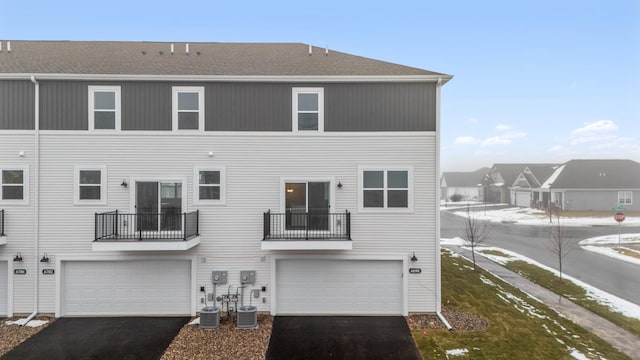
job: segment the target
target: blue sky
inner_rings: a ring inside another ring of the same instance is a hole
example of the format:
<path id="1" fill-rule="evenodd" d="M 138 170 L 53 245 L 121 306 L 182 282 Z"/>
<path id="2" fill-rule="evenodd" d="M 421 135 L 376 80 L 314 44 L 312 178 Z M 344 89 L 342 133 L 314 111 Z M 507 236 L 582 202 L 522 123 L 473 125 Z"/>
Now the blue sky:
<path id="1" fill-rule="evenodd" d="M 493 1 L 338 1 L 141 1 L 8 1 L 3 1 L 0 37 L 4 40 L 114 40 L 256 42 L 302 42 L 359 55 L 450 74 L 456 77 L 444 86 L 442 96 L 441 155 L 443 171 L 465 171 L 499 162 L 561 162 L 574 158 L 627 158 L 640 161 L 640 0 L 617 1 Z"/>

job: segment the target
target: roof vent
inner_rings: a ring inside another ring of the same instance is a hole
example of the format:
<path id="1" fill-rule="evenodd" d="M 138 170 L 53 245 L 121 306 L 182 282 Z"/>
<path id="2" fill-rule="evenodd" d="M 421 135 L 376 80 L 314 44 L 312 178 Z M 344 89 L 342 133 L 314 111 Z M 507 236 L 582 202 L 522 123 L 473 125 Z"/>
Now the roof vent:
<path id="1" fill-rule="evenodd" d="M 171 43 L 170 48 L 171 55 L 175 54 L 174 53 L 174 45 L 175 44 Z"/>
<path id="2" fill-rule="evenodd" d="M 187 56 L 189 53 L 189 43 L 186 43 L 185 46 L 185 50 Z"/>
<path id="3" fill-rule="evenodd" d="M 325 48 L 325 56 L 328 56 L 329 51 L 328 46 L 328 44 Z"/>
<path id="4" fill-rule="evenodd" d="M 312 45 L 309 45 L 308 49 L 308 53 L 310 57 L 312 54 Z"/>
<path id="5" fill-rule="evenodd" d="M 10 54 L 11 50 L 11 42 L 9 41 L 7 41 L 7 52 L 9 52 Z"/>
<path id="6" fill-rule="evenodd" d="M 2 52 L 2 41 L 0 41 L 0 52 Z"/>

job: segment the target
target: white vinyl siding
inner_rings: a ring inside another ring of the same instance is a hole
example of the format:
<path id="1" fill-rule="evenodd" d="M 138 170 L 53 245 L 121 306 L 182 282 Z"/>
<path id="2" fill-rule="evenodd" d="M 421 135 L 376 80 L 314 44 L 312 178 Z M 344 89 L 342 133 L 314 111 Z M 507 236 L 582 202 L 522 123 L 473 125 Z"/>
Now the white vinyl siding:
<path id="1" fill-rule="evenodd" d="M 137 260 L 133 261 L 62 261 L 62 280 L 61 316 L 134 315 L 189 315 L 191 311 L 191 262 L 182 260 Z"/>
<path id="2" fill-rule="evenodd" d="M 0 316 L 8 316 L 8 295 L 9 291 L 8 286 L 9 282 L 8 281 L 8 261 L 0 261 Z"/>
<path id="3" fill-rule="evenodd" d="M 29 203 L 29 178 L 28 167 L 24 166 L 4 166 L 0 165 L 0 205 L 25 205 Z"/>
<path id="4" fill-rule="evenodd" d="M 74 166 L 74 204 L 79 205 L 107 205 L 107 170 L 106 166 Z"/>
<path id="5" fill-rule="evenodd" d="M 292 88 L 292 128 L 294 132 L 324 132 L 324 88 Z"/>
<path id="6" fill-rule="evenodd" d="M 221 205 L 225 204 L 226 195 L 225 197 L 226 187 L 225 180 L 226 176 L 225 171 L 225 167 L 196 167 L 194 170 L 194 204 L 205 205 L 207 204 L 212 205 L 216 204 Z"/>
<path id="7" fill-rule="evenodd" d="M 619 191 L 618 194 L 618 204 L 627 205 L 631 205 L 633 204 L 633 200 L 632 191 Z"/>
<path id="8" fill-rule="evenodd" d="M 270 311 L 273 301 L 270 259 L 273 254 L 260 249 L 263 232 L 262 216 L 268 210 L 279 211 L 282 195 L 281 179 L 314 178 L 335 179 L 331 189 L 333 195 L 332 212 L 351 211 L 353 248 L 348 255 L 369 257 L 386 256 L 408 257 L 415 251 L 419 261 L 410 266 L 422 268 L 422 273 L 407 275 L 408 312 L 436 312 L 436 275 L 435 260 L 439 253 L 436 237 L 437 176 L 435 171 L 436 135 L 422 133 L 388 134 L 342 134 L 325 133 L 321 136 L 297 136 L 293 134 L 219 134 L 214 132 L 205 134 L 161 132 L 154 133 L 120 132 L 117 137 L 49 132 L 41 134 L 41 158 L 40 185 L 40 234 L 48 234 L 40 240 L 40 251 L 56 259 L 65 256 L 83 259 L 104 254 L 115 261 L 123 259 L 123 252 L 98 253 L 93 250 L 95 212 L 118 210 L 124 213 L 133 211 L 136 180 L 170 179 L 183 181 L 183 211 L 200 210 L 199 226 L 201 239 L 200 245 L 182 254 L 196 258 L 196 285 L 207 285 L 207 292 L 211 292 L 211 270 L 229 270 L 229 284 L 239 284 L 239 270 L 256 270 L 257 280 L 255 287 L 267 286 L 267 291 L 260 294 L 266 301 L 254 301 L 260 311 Z M 411 164 L 415 183 L 413 187 L 413 212 L 396 212 L 386 209 L 384 215 L 357 211 L 358 201 L 359 164 L 367 164 Z M 108 171 L 108 206 L 73 206 L 74 165 L 95 164 L 106 166 Z M 195 204 L 194 168 L 217 168 L 222 162 L 225 166 L 226 202 L 225 208 Z M 30 255 L 33 238 L 33 209 L 25 207 L 20 216 L 11 208 L 12 230 L 10 241 L 3 249 L 11 254 L 19 251 Z M 14 312 L 29 313 L 33 308 L 32 281 L 15 281 Z M 40 276 L 40 312 L 55 312 L 56 276 Z M 0 147 L 9 142 L 11 148 L 24 148 L 29 155 L 33 149 L 20 145 L 33 143 L 32 136 L 4 137 L 0 136 Z M 16 152 L 0 152 L 0 158 L 5 164 L 16 157 Z M 194 290 L 193 307 L 202 308 L 199 292 Z M 24 261 L 29 274 L 38 272 L 31 267 L 32 261 Z M 336 251 L 316 251 L 333 257 Z M 140 252 L 139 256 L 153 256 L 159 253 Z M 21 245 L 13 247 L 14 236 L 19 238 Z M 130 185 L 126 188 L 119 185 L 126 178 Z M 210 151 L 215 151 L 215 158 L 207 157 Z M 245 304 L 249 292 L 252 287 L 245 290 Z M 286 251 L 290 255 L 301 254 L 297 251 Z M 337 188 L 338 180 L 344 187 Z"/>
<path id="9" fill-rule="evenodd" d="M 121 93 L 120 86 L 88 86 L 88 107 L 89 111 L 88 115 L 90 131 L 99 130 L 115 130 L 117 131 L 121 129 Z"/>
<path id="10" fill-rule="evenodd" d="M 172 87 L 172 126 L 174 131 L 204 131 L 205 117 L 204 101 L 205 91 L 204 87 Z"/>

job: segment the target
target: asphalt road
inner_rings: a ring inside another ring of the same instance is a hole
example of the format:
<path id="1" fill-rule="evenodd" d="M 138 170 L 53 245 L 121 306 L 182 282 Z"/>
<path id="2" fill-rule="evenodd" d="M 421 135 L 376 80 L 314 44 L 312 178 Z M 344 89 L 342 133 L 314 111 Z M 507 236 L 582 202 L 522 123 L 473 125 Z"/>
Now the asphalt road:
<path id="1" fill-rule="evenodd" d="M 581 227 L 566 227 L 567 236 L 571 245 L 571 251 L 563 259 L 563 273 L 567 274 L 595 287 L 624 299 L 640 305 L 640 266 L 611 258 L 606 256 L 583 250 L 577 243 L 581 240 L 592 237 L 619 233 L 616 225 L 609 226 Z M 558 269 L 558 260 L 556 255 L 548 249 L 548 243 L 550 236 L 550 227 L 544 226 L 491 223 L 491 234 L 483 245 L 499 247 L 519 253 L 554 269 Z M 464 231 L 463 218 L 452 214 L 448 211 L 441 211 L 441 237 L 446 238 L 460 237 L 464 239 Z M 622 233 L 640 233 L 640 227 L 622 227 Z"/>

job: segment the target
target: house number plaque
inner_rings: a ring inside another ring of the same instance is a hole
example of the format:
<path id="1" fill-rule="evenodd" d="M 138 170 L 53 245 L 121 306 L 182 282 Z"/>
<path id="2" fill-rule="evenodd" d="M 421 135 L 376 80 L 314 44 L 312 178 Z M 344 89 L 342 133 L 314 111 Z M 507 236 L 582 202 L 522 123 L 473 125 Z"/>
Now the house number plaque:
<path id="1" fill-rule="evenodd" d="M 14 269 L 14 274 L 17 275 L 25 275 L 27 272 L 27 270 L 25 269 Z"/>
<path id="2" fill-rule="evenodd" d="M 53 269 L 42 269 L 42 274 L 45 275 L 53 275 L 55 274 L 55 270 Z"/>
<path id="3" fill-rule="evenodd" d="M 420 274 L 422 272 L 421 268 L 409 268 L 409 273 L 412 274 Z"/>

